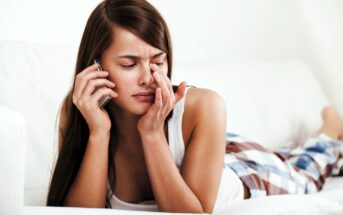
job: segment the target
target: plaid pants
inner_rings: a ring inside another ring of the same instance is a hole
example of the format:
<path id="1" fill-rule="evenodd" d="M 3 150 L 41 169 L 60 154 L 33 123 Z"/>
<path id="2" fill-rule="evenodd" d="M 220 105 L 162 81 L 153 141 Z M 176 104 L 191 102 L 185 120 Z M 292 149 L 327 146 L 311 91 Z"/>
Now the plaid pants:
<path id="1" fill-rule="evenodd" d="M 247 139 L 232 133 L 228 133 L 226 140 L 226 148 L 225 165 L 229 166 L 239 177 L 245 185 L 250 190 L 250 198 L 255 198 L 269 195 L 288 194 L 307 194 L 317 192 L 321 190 L 325 182 L 326 178 L 338 173 L 343 163 L 343 142 L 332 139 L 323 133 L 315 137 L 310 138 L 295 148 L 289 149 L 280 149 L 273 151 Z"/>

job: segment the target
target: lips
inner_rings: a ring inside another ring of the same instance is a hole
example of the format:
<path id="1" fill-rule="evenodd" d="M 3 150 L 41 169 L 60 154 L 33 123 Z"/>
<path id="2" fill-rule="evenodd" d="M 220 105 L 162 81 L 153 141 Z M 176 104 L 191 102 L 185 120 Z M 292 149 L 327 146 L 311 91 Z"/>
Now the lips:
<path id="1" fill-rule="evenodd" d="M 151 91 L 147 91 L 149 92 L 142 92 L 132 95 L 138 100 L 144 102 L 150 102 L 154 100 L 155 96 L 155 92 Z"/>
<path id="2" fill-rule="evenodd" d="M 147 92 L 142 92 L 132 95 L 135 96 L 150 96 L 155 94 L 155 92 L 151 91 Z"/>

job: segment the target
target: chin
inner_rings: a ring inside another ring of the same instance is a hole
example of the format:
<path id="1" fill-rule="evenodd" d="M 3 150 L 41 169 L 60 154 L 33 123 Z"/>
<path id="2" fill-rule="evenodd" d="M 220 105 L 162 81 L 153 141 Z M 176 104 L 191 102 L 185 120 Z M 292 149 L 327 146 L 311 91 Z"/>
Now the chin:
<path id="1" fill-rule="evenodd" d="M 138 115 L 144 115 L 149 109 L 152 105 L 152 104 L 145 103 L 147 104 L 137 106 L 137 108 L 135 110 L 135 114 Z"/>
<path id="2" fill-rule="evenodd" d="M 149 109 L 152 105 L 152 103 L 134 103 L 136 104 L 132 104 L 132 106 L 126 110 L 128 111 L 135 115 L 144 115 Z"/>

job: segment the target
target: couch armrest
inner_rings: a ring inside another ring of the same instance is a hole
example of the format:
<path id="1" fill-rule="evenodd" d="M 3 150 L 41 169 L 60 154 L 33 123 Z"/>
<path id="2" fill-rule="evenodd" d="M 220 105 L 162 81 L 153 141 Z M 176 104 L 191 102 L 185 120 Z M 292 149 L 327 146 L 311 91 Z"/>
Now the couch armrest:
<path id="1" fill-rule="evenodd" d="M 0 156 L 0 170 L 1 174 L 0 181 L 0 214 L 7 214 L 20 215 L 23 203 L 24 183 L 24 153 L 26 129 L 26 120 L 22 115 L 4 106 L 0 106 L 0 141 L 1 145 Z"/>

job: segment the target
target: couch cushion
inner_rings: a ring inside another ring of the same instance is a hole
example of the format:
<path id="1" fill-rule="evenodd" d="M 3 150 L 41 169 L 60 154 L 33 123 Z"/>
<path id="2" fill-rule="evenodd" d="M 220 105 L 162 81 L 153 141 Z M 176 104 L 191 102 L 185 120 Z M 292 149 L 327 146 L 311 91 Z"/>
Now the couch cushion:
<path id="1" fill-rule="evenodd" d="M 174 71 L 173 82 L 177 84 L 184 80 L 189 84 L 199 87 L 209 88 L 214 90 L 221 94 L 225 101 L 227 106 L 227 130 L 247 137 L 268 147 L 275 148 L 282 146 L 290 145 L 296 142 L 303 142 L 309 135 L 314 135 L 321 124 L 321 108 L 329 103 L 326 96 L 323 92 L 316 78 L 310 70 L 303 64 L 299 62 L 257 62 L 255 63 L 231 63 L 211 64 L 201 63 L 194 65 L 176 65 Z"/>
<path id="2" fill-rule="evenodd" d="M 69 89 L 74 71 L 76 55 L 76 47 L 64 45 L 59 45 L 41 44 L 26 42 L 0 41 L 0 104 L 5 105 L 14 110 L 23 114 L 27 121 L 27 131 L 25 173 L 25 190 L 48 188 L 51 169 L 54 158 L 55 135 L 54 133 L 57 114 L 62 99 Z M 42 205 L 45 201 L 45 194 L 42 198 Z"/>
<path id="3" fill-rule="evenodd" d="M 9 107 L 0 106 L 0 142 L 1 146 L 0 155 L 0 170 L 1 174 L 0 193 L 0 214 L 8 214 L 19 215 L 21 207 L 23 204 L 24 188 L 23 190 L 24 180 L 24 155 L 26 128 L 26 121 L 23 115 L 8 108 Z"/>

